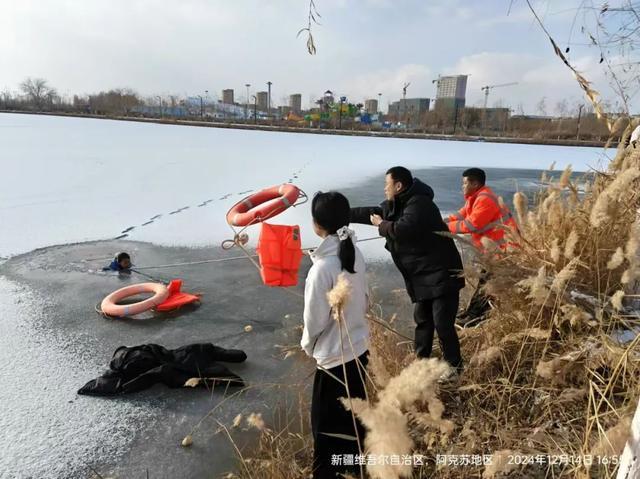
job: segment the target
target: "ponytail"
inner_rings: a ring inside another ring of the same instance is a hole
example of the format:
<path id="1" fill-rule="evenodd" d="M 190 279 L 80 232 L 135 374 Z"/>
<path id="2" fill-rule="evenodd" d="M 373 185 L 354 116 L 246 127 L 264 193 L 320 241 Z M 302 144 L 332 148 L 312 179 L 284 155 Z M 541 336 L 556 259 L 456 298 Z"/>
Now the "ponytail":
<path id="1" fill-rule="evenodd" d="M 330 234 L 337 234 L 338 230 L 348 226 L 350 218 L 350 206 L 347 198 L 339 192 L 319 192 L 313 197 L 311 210 L 314 221 Z M 341 240 L 339 246 L 338 256 L 340 260 L 342 270 L 354 274 L 355 256 L 355 247 L 352 239 L 350 236 Z"/>
<path id="2" fill-rule="evenodd" d="M 339 251 L 338 255 L 341 263 L 341 269 L 353 274 L 355 273 L 354 267 L 355 263 L 355 248 L 351 237 L 350 237 L 340 242 Z"/>

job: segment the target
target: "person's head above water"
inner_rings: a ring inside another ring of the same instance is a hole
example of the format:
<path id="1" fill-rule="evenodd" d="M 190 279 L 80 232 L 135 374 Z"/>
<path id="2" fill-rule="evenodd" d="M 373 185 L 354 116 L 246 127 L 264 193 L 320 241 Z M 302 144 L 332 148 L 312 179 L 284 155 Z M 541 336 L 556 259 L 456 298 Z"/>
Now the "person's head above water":
<path id="1" fill-rule="evenodd" d="M 478 168 L 469 168 L 463 172 L 462 177 L 462 187 L 463 193 L 465 197 L 472 195 L 485 186 L 486 180 L 486 173 L 482 169 Z"/>
<path id="2" fill-rule="evenodd" d="M 350 273 L 354 274 L 355 252 L 355 248 L 351 237 L 351 233 L 348 229 L 350 217 L 350 207 L 348 199 L 340 193 L 336 192 L 319 192 L 313 197 L 311 208 L 314 225 L 314 229 L 317 235 L 324 238 L 330 235 L 338 234 L 340 239 L 339 256 L 341 263 L 342 270 L 346 270 Z"/>
<path id="3" fill-rule="evenodd" d="M 400 166 L 395 166 L 386 171 L 384 192 L 386 200 L 393 200 L 394 197 L 409 187 L 413 184 L 413 177 L 411 172 L 407 168 Z"/>
<path id="4" fill-rule="evenodd" d="M 116 255 L 115 260 L 118 265 L 121 269 L 129 269 L 131 266 L 131 259 L 129 254 L 125 252 L 121 252 Z"/>

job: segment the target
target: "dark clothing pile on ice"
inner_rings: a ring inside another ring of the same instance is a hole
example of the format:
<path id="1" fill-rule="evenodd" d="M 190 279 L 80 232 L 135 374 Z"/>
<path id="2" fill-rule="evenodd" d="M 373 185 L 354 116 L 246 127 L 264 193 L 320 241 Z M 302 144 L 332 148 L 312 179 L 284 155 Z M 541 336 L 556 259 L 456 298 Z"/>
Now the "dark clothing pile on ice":
<path id="1" fill-rule="evenodd" d="M 157 383 L 161 383 L 171 388 L 183 387 L 188 380 L 194 378 L 201 378 L 203 384 L 211 385 L 222 383 L 234 386 L 244 386 L 243 380 L 217 361 L 237 363 L 245 361 L 247 357 L 244 351 L 227 349 L 207 343 L 189 345 L 171 350 L 155 344 L 148 344 L 131 347 L 122 346 L 116 349 L 107 371 L 102 376 L 90 381 L 77 392 L 82 395 L 108 396 L 136 392 L 146 389 Z"/>

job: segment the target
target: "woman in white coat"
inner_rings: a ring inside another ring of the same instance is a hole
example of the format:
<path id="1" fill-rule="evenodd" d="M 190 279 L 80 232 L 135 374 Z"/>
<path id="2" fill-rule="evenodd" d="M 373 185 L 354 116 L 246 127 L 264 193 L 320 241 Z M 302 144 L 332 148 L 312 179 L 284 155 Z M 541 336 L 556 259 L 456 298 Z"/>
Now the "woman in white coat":
<path id="1" fill-rule="evenodd" d="M 311 420 L 314 443 L 314 478 L 336 478 L 341 473 L 359 473 L 358 457 L 364 453 L 358 448 L 364 446 L 364 428 L 343 406 L 339 397 L 365 398 L 365 383 L 369 332 L 366 318 L 367 306 L 367 287 L 365 263 L 361 252 L 355 247 L 353 231 L 348 228 L 350 213 L 349 202 L 345 196 L 337 192 L 317 193 L 312 202 L 312 213 L 315 231 L 323 240 L 317 249 L 310 253 L 313 264 L 307 276 L 305 288 L 304 329 L 301 344 L 304 351 L 316 360 L 317 366 L 314 379 L 311 410 Z M 349 284 L 350 293 L 339 319 L 334 318 L 327 294 L 336 286 L 339 277 L 342 273 Z M 343 436 L 351 436 L 358 440 L 349 440 Z M 348 384 L 348 394 L 344 384 Z"/>

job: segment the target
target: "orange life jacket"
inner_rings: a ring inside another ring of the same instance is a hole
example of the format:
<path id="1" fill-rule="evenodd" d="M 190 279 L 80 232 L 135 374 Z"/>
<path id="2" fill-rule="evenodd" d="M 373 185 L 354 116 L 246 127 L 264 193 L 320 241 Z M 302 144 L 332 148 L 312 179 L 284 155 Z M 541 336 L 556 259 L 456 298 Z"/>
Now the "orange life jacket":
<path id="1" fill-rule="evenodd" d="M 263 222 L 257 248 L 261 269 L 261 274 L 264 284 L 270 286 L 293 286 L 297 284 L 299 267 L 302 257 L 300 231 L 299 226 L 274 225 Z"/>
<path id="2" fill-rule="evenodd" d="M 169 293 L 169 295 L 166 300 L 155 307 L 156 311 L 161 311 L 163 312 L 175 310 L 185 305 L 195 303 L 200 301 L 200 296 L 183 292 L 182 293 L 181 288 L 183 283 L 181 279 L 173 279 L 169 284 L 167 288 Z"/>
<path id="3" fill-rule="evenodd" d="M 474 244 L 482 250 L 483 246 L 481 242 L 483 235 L 497 243 L 503 250 L 510 244 L 505 237 L 504 225 L 510 228 L 515 232 L 519 231 L 517 225 L 507 205 L 501 205 L 497 196 L 489 187 L 485 186 L 466 198 L 465 205 L 455 214 L 450 215 L 448 225 L 450 232 L 456 234 L 471 234 Z"/>

